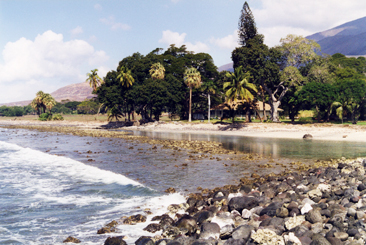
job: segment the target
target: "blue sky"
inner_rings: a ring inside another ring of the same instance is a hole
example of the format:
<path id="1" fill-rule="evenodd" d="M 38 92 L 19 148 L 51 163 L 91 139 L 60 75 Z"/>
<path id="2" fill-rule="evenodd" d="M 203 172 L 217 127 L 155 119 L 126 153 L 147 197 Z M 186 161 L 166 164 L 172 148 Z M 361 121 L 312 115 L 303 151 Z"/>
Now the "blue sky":
<path id="1" fill-rule="evenodd" d="M 237 27 L 240 14 L 244 1 L 239 0 L 100 0 L 0 0 L 0 103 L 33 99 L 38 90 L 50 93 L 63 86 L 85 81 L 87 72 L 95 68 L 99 68 L 99 75 L 103 76 L 110 70 L 116 69 L 119 61 L 135 52 L 146 54 L 158 47 L 166 49 L 170 44 L 180 45 L 185 44 L 190 51 L 210 53 L 218 67 L 231 62 L 231 52 L 237 45 Z M 268 46 L 276 46 L 280 39 L 288 34 L 308 35 L 334 27 L 345 22 L 364 17 L 366 12 L 366 1 L 352 0 L 345 1 L 335 0 L 249 0 L 248 2 L 253 12 L 259 32 L 265 35 L 265 41 Z"/>

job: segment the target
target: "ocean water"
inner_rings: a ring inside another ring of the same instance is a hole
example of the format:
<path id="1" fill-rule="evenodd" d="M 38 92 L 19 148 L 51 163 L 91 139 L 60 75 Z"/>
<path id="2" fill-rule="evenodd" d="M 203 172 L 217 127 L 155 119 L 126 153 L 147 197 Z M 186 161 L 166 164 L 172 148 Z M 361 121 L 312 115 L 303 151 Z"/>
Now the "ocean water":
<path id="1" fill-rule="evenodd" d="M 124 175 L 105 170 L 62 156 L 53 155 L 36 150 L 19 146 L 15 144 L 0 141 L 0 244 L 61 244 L 69 235 L 81 240 L 83 244 L 103 244 L 107 237 L 121 235 L 126 236 L 126 241 L 131 245 L 140 235 L 152 235 L 142 230 L 148 223 L 132 226 L 124 225 L 118 226 L 118 233 L 98 235 L 96 231 L 114 219 L 139 213 L 143 214 L 143 210 L 149 208 L 155 215 L 165 213 L 168 204 L 185 202 L 182 194 L 165 195 L 138 182 L 128 178 Z"/>

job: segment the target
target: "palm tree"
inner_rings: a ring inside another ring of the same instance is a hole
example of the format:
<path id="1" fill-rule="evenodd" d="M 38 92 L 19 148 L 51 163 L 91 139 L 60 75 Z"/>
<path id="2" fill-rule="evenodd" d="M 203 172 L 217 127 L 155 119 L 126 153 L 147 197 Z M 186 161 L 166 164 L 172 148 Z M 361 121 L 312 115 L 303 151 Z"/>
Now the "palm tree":
<path id="1" fill-rule="evenodd" d="M 119 121 L 119 120 L 123 115 L 120 110 L 121 109 L 119 109 L 115 106 L 110 109 L 109 109 L 107 113 L 108 117 L 108 121 L 112 121 L 114 117 L 117 120 L 115 121 Z"/>
<path id="2" fill-rule="evenodd" d="M 238 98 L 244 101 L 245 100 L 250 103 L 254 98 L 254 96 L 251 92 L 257 92 L 257 88 L 256 87 L 253 83 L 249 83 L 249 81 L 250 73 L 248 72 L 244 73 L 242 66 L 240 66 L 235 69 L 234 73 L 228 72 L 227 71 L 226 76 L 229 80 L 229 81 L 224 83 L 223 88 L 223 89 L 227 91 L 225 93 L 227 100 L 227 102 L 237 102 Z M 232 119 L 234 122 L 234 117 Z"/>
<path id="3" fill-rule="evenodd" d="M 190 91 L 189 108 L 189 122 L 191 122 L 191 111 L 192 93 L 192 88 L 199 88 L 201 85 L 201 75 L 199 71 L 195 68 L 191 67 L 193 68 L 187 68 L 184 73 L 184 80 L 185 84 L 189 87 Z"/>
<path id="4" fill-rule="evenodd" d="M 151 69 L 150 68 L 149 72 L 151 76 L 155 81 L 155 79 L 159 79 L 163 80 L 165 76 L 165 69 L 163 65 L 159 62 L 152 64 Z"/>
<path id="5" fill-rule="evenodd" d="M 217 87 L 214 82 L 213 80 L 209 80 L 209 81 L 203 84 L 203 91 L 207 93 L 208 97 L 208 122 L 210 122 L 210 110 L 211 102 L 210 95 L 212 94 L 216 94 Z"/>
<path id="6" fill-rule="evenodd" d="M 122 66 L 118 72 L 117 80 L 118 79 L 119 79 L 122 85 L 122 86 L 127 88 L 131 86 L 134 82 L 134 79 L 130 70 L 129 71 L 126 67 Z"/>
<path id="7" fill-rule="evenodd" d="M 31 103 L 31 106 L 36 110 L 38 115 L 39 115 L 42 113 L 40 112 L 45 113 L 47 108 L 50 111 L 56 104 L 56 102 L 53 97 L 49 94 L 42 91 L 38 91 L 35 98 Z"/>
<path id="8" fill-rule="evenodd" d="M 101 85 L 103 82 L 103 80 L 99 77 L 97 73 L 98 69 L 93 69 L 95 70 L 91 70 L 91 73 L 87 73 L 87 77 L 86 82 L 89 82 L 91 88 L 92 86 L 94 92 L 95 90 L 96 92 L 97 87 Z"/>

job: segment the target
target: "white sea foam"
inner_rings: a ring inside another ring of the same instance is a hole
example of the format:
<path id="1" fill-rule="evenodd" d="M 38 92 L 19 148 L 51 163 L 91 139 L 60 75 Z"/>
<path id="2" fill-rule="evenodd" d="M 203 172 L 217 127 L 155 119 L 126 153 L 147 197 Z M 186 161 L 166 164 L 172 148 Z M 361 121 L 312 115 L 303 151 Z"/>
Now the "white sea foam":
<path id="1" fill-rule="evenodd" d="M 111 221 L 126 216 L 144 213 L 144 209 L 149 208 L 154 214 L 148 216 L 147 222 L 132 226 L 128 225 L 120 225 L 118 228 L 120 232 L 112 235 L 124 235 L 128 244 L 133 244 L 141 235 L 152 235 L 144 230 L 154 215 L 160 215 L 167 212 L 167 206 L 173 203 L 181 203 L 185 201 L 184 197 L 179 193 L 157 197 L 151 197 L 157 193 L 147 191 L 146 195 L 137 193 L 147 187 L 122 175 L 99 169 L 65 157 L 51 155 L 38 151 L 0 141 L 0 190 L 7 190 L 2 195 L 9 195 L 9 199 L 0 200 L 0 206 L 5 205 L 6 209 L 15 214 L 30 214 L 18 220 L 14 220 L 10 215 L 12 222 L 8 225 L 4 224 L 0 229 L 2 236 L 0 242 L 16 241 L 26 244 L 59 244 L 70 235 L 79 238 L 85 244 L 102 244 L 108 235 L 97 235 L 96 231 Z M 31 226 L 33 233 L 28 233 Z"/>

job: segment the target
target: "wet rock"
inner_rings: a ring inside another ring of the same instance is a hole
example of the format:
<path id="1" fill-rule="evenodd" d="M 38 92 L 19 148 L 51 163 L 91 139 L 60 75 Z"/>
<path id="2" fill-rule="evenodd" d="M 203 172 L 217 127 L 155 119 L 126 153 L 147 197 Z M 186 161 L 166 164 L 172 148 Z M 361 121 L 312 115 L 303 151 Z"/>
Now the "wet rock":
<path id="1" fill-rule="evenodd" d="M 305 134 L 303 137 L 303 139 L 308 140 L 313 139 L 313 136 L 310 134 Z"/>
<path id="2" fill-rule="evenodd" d="M 170 187 L 164 191 L 167 193 L 175 193 L 176 191 L 174 188 Z"/>
<path id="3" fill-rule="evenodd" d="M 174 222 L 174 221 L 169 215 L 165 214 L 161 216 L 160 217 L 159 226 L 160 224 L 163 229 L 164 229 L 169 226 L 171 226 Z M 155 219 L 151 220 L 154 221 L 154 220 Z"/>
<path id="4" fill-rule="evenodd" d="M 151 237 L 145 236 L 140 237 L 138 240 L 135 241 L 135 245 L 154 245 L 154 242 Z"/>
<path id="5" fill-rule="evenodd" d="M 192 234 L 197 230 L 197 227 L 196 220 L 192 217 L 188 215 L 183 215 L 175 224 L 176 227 L 178 228 L 185 234 L 191 235 Z"/>
<path id="6" fill-rule="evenodd" d="M 124 220 L 123 219 L 123 224 L 133 225 L 133 224 L 146 222 L 147 217 L 140 214 L 136 214 L 138 215 L 133 215 L 129 217 Z"/>
<path id="7" fill-rule="evenodd" d="M 257 199 L 254 197 L 246 196 L 242 196 L 244 197 L 235 197 L 230 200 L 228 205 L 229 207 L 229 211 L 237 210 L 238 212 L 242 212 L 243 209 L 250 209 L 256 206 L 258 203 Z"/>
<path id="8" fill-rule="evenodd" d="M 241 239 L 237 239 L 229 238 L 229 239 L 225 241 L 224 245 L 246 245 L 246 241 L 245 241 Z"/>
<path id="9" fill-rule="evenodd" d="M 97 234 L 101 234 L 110 233 L 114 232 L 114 228 L 106 227 L 104 227 L 100 229 L 97 231 Z"/>
<path id="10" fill-rule="evenodd" d="M 160 224 L 152 223 L 150 224 L 146 227 L 142 230 L 144 230 L 149 232 L 154 233 L 162 229 L 162 228 Z"/>
<path id="11" fill-rule="evenodd" d="M 201 224 L 208 221 L 212 221 L 210 220 L 214 217 L 214 213 L 210 211 L 206 210 L 202 211 L 201 211 L 194 216 L 196 218 L 197 222 L 197 223 Z"/>
<path id="12" fill-rule="evenodd" d="M 82 242 L 78 239 L 71 236 L 67 237 L 63 242 L 64 243 L 80 243 Z"/>
<path id="13" fill-rule="evenodd" d="M 104 245 L 127 245 L 127 243 L 122 239 L 125 237 L 121 236 L 117 236 L 119 237 L 109 237 L 105 240 Z"/>

